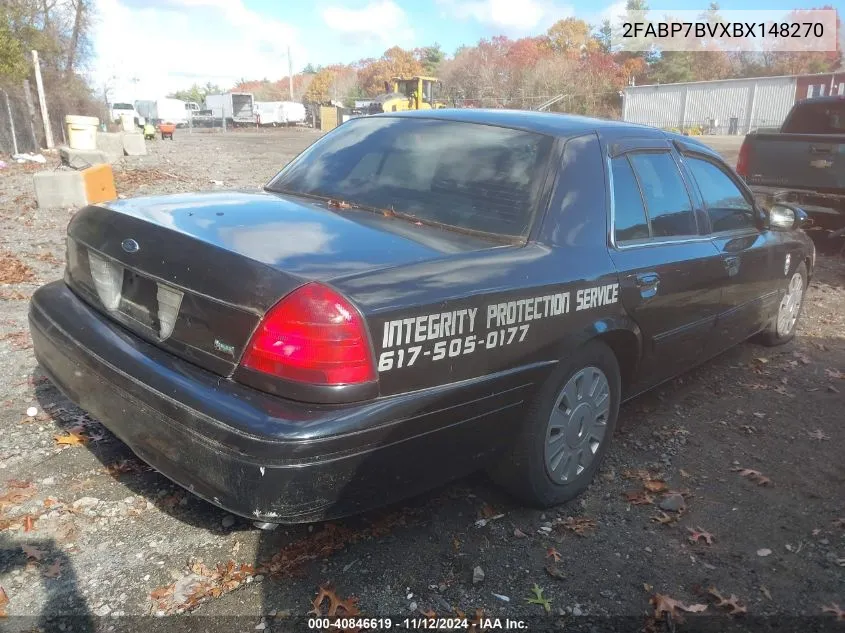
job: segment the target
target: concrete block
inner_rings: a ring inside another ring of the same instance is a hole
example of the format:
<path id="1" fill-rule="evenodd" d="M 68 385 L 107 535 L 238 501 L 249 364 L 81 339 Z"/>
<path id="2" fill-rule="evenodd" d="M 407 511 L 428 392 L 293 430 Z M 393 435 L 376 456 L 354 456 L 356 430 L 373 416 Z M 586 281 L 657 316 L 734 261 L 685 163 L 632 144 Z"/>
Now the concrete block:
<path id="1" fill-rule="evenodd" d="M 108 157 L 104 151 L 100 150 L 80 150 L 62 146 L 59 151 L 62 163 L 75 169 L 84 169 L 96 165 L 109 163 Z"/>
<path id="2" fill-rule="evenodd" d="M 97 148 L 106 154 L 109 163 L 114 163 L 121 159 L 124 155 L 123 137 L 123 133 L 112 133 L 98 132 L 97 137 Z"/>
<path id="3" fill-rule="evenodd" d="M 54 171 L 44 171 L 36 173 L 33 177 L 36 199 L 39 208 L 81 207 L 87 204 L 87 196 L 84 178 L 81 171 L 69 170 L 58 170 Z"/>
<path id="4" fill-rule="evenodd" d="M 123 133 L 123 147 L 125 155 L 130 156 L 139 156 L 146 155 L 146 147 L 144 138 L 142 133 Z"/>

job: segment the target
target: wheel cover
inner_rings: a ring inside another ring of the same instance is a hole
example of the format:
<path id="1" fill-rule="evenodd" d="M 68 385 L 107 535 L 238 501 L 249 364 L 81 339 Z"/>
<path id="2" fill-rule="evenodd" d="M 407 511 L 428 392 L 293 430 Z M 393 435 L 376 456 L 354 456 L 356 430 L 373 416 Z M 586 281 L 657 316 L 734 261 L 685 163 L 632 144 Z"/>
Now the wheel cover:
<path id="1" fill-rule="evenodd" d="M 795 272 L 790 280 L 789 284 L 780 304 L 777 319 L 777 334 L 782 337 L 790 334 L 794 329 L 801 307 L 804 291 L 804 282 L 803 277 L 800 272 Z"/>
<path id="2" fill-rule="evenodd" d="M 608 379 L 602 370 L 591 366 L 582 369 L 572 376 L 559 394 L 552 410 L 546 432 L 545 455 L 545 465 L 548 474 L 555 483 L 570 484 L 583 473 L 594 460 L 605 437 L 610 413 L 610 389 Z"/>

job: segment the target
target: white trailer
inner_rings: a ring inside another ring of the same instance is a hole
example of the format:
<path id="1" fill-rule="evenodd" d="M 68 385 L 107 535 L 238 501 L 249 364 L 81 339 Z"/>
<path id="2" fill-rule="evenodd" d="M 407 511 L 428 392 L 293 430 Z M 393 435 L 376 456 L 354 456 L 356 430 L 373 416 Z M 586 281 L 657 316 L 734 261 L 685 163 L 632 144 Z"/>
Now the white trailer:
<path id="1" fill-rule="evenodd" d="M 270 125 L 274 126 L 285 125 L 294 125 L 304 122 L 306 113 L 304 105 L 300 103 L 279 101 L 273 102 L 266 102 L 256 101 L 255 106 L 256 122 L 260 125 Z"/>
<path id="2" fill-rule="evenodd" d="M 188 124 L 191 113 L 188 109 L 185 102 L 174 98 L 161 98 L 154 100 L 140 100 L 135 102 L 135 108 L 141 116 L 145 118 L 148 122 L 155 124 L 160 123 L 168 123 L 177 125 L 177 127 L 183 127 Z"/>
<path id="3" fill-rule="evenodd" d="M 254 100 L 252 93 L 230 93 L 214 95 L 207 95 L 205 99 L 206 109 L 211 110 L 216 120 L 224 119 L 229 125 L 246 124 L 255 124 Z"/>

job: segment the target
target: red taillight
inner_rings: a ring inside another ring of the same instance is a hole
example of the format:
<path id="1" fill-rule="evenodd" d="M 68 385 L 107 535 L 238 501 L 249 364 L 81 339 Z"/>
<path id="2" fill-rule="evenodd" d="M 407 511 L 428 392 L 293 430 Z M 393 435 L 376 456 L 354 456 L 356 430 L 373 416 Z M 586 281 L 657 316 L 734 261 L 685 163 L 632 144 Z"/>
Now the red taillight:
<path id="1" fill-rule="evenodd" d="M 736 173 L 745 178 L 748 174 L 749 145 L 746 137 L 743 141 L 740 148 L 736 166 Z"/>
<path id="2" fill-rule="evenodd" d="M 244 367 L 289 380 L 318 385 L 356 384 L 376 380 L 376 375 L 368 338 L 362 317 L 346 299 L 332 289 L 317 283 L 309 283 L 293 292 L 270 309 L 253 335 L 241 361 Z"/>

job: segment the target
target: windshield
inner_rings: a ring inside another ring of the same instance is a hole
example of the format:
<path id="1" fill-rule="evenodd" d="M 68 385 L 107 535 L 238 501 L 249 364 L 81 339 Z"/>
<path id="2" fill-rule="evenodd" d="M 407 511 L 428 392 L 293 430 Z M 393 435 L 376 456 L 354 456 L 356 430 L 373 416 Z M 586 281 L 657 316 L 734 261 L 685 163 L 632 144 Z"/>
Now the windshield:
<path id="1" fill-rule="evenodd" d="M 266 187 L 270 191 L 307 195 L 343 201 L 349 204 L 388 210 L 423 221 L 447 225 L 462 229 L 512 237 L 527 237 L 545 174 L 552 138 L 531 132 L 463 122 L 391 117 L 364 118 L 348 121 L 318 141 L 281 171 Z"/>
<path id="2" fill-rule="evenodd" d="M 845 134 L 845 100 L 833 101 L 808 101 L 797 106 L 784 124 L 781 132 L 786 133 L 813 134 Z"/>

